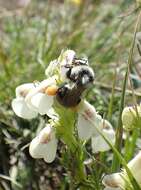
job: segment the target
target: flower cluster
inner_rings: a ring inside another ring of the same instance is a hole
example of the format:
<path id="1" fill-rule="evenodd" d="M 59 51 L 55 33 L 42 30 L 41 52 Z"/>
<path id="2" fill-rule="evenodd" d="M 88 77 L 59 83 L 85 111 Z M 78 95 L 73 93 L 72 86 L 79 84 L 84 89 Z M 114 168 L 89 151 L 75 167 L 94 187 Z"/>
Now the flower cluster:
<path id="1" fill-rule="evenodd" d="M 83 141 L 91 140 L 92 149 L 94 153 L 101 151 L 106 151 L 110 149 L 109 145 L 107 143 L 99 133 L 99 131 L 113 144 L 115 140 L 115 133 L 111 125 L 108 121 L 103 119 L 96 111 L 94 107 L 81 97 L 82 94 L 93 81 L 94 75 L 92 69 L 89 67 L 87 59 L 80 59 L 76 58 L 76 53 L 72 50 L 68 50 L 61 53 L 58 59 L 55 60 L 50 63 L 45 72 L 47 79 L 40 82 L 29 83 L 20 85 L 16 89 L 16 98 L 12 102 L 12 107 L 16 115 L 22 118 L 27 119 L 31 119 L 37 117 L 38 114 L 43 115 L 47 115 L 51 118 L 44 128 L 40 132 L 35 138 L 31 141 L 29 149 L 30 155 L 34 158 L 43 158 L 46 162 L 50 163 L 55 159 L 57 147 L 58 138 L 56 134 L 57 127 L 55 126 L 61 116 L 57 114 L 55 110 L 55 106 L 59 103 L 68 109 L 75 108 L 75 112 L 77 112 L 78 117 L 76 125 L 78 133 L 78 137 Z"/>
<path id="2" fill-rule="evenodd" d="M 17 116 L 18 116 L 25 119 L 30 119 L 35 118 L 38 114 L 38 113 L 42 115 L 47 114 L 47 113 L 52 106 L 53 104 L 53 97 L 55 94 L 57 90 L 56 82 L 57 78 L 57 77 L 54 76 L 47 79 L 37 83 L 28 83 L 21 85 L 16 88 L 16 97 L 12 102 L 12 107 Z"/>

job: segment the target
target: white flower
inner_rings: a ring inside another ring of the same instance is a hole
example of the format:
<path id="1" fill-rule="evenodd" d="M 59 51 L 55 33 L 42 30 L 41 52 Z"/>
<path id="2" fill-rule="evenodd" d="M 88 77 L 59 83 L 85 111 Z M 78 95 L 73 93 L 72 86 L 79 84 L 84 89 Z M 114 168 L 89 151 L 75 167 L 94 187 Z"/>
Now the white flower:
<path id="1" fill-rule="evenodd" d="M 52 106 L 54 101 L 54 97 L 56 94 L 58 88 L 56 85 L 57 76 L 53 76 L 39 83 L 35 84 L 34 83 L 24 84 L 16 88 L 16 100 L 15 98 L 12 102 L 12 107 L 15 113 L 20 117 L 27 119 L 31 119 L 37 116 L 38 112 L 39 113 L 42 115 L 47 113 Z"/>
<path id="2" fill-rule="evenodd" d="M 52 107 L 54 101 L 54 97 L 56 94 L 58 87 L 56 85 L 56 79 L 58 79 L 54 76 L 55 77 L 52 77 L 42 81 L 36 88 L 29 92 L 25 99 L 25 100 L 29 106 L 33 109 L 37 111 L 42 115 L 47 114 L 48 110 Z"/>
<path id="3" fill-rule="evenodd" d="M 95 108 L 86 101 L 82 101 L 79 106 L 78 115 L 78 124 L 77 122 L 78 135 L 81 140 L 87 140 L 93 136 L 98 135 L 98 134 L 97 130 L 96 130 L 94 125 L 90 122 L 89 121 L 89 120 L 96 121 L 98 124 L 101 120 L 101 116 L 97 116 L 97 114 Z"/>
<path id="4" fill-rule="evenodd" d="M 30 155 L 34 158 L 38 159 L 42 158 L 48 163 L 50 163 L 55 159 L 57 147 L 57 140 L 55 135 L 55 131 L 53 127 L 51 125 L 47 124 L 47 126 L 41 131 L 40 131 L 39 135 L 32 140 L 30 144 L 29 151 Z"/>
<path id="5" fill-rule="evenodd" d="M 58 59 L 59 64 L 60 68 L 60 75 L 62 80 L 66 80 L 67 79 L 66 74 L 68 72 L 69 68 L 67 68 L 67 66 L 71 66 L 72 63 L 76 53 L 74 52 L 76 51 L 70 50 L 66 50 L 65 52 L 61 52 L 61 54 Z"/>
<path id="6" fill-rule="evenodd" d="M 71 65 L 76 53 L 74 52 L 76 51 L 70 50 L 66 50 L 65 52 L 61 52 L 61 53 L 58 59 L 60 65 L 62 66 Z"/>
<path id="7" fill-rule="evenodd" d="M 32 83 L 29 83 L 21 85 L 16 88 L 16 97 L 12 102 L 12 107 L 16 115 L 22 118 L 27 119 L 31 119 L 36 117 L 38 113 L 35 111 L 29 108 L 25 100 L 25 98 L 29 92 L 30 91 L 34 88 L 35 88 L 34 84 Z"/>
<path id="8" fill-rule="evenodd" d="M 86 101 L 82 101 L 79 106 L 78 109 L 78 124 L 77 122 L 78 135 L 81 140 L 87 140 L 91 138 L 92 144 L 92 148 L 94 153 L 101 151 L 106 151 L 110 149 L 109 145 L 106 142 L 103 138 L 98 131 L 101 131 L 103 134 L 113 145 L 115 141 L 115 133 L 113 129 L 111 124 L 106 120 L 103 120 L 101 116 L 98 114 L 96 112 L 95 108 L 90 104 Z"/>
<path id="9" fill-rule="evenodd" d="M 66 78 L 67 80 L 66 74 L 69 69 L 69 68 L 66 67 L 71 65 L 76 53 L 72 50 L 65 50 L 67 51 L 62 51 L 60 55 L 57 60 L 51 61 L 46 70 L 45 71 L 46 76 L 49 77 L 54 76 L 52 75 L 58 74 L 60 75 L 60 79 L 64 81 Z"/>
<path id="10" fill-rule="evenodd" d="M 104 185 L 108 188 L 108 187 L 111 188 L 115 189 L 118 188 L 124 188 L 122 189 L 126 188 L 126 181 L 129 182 L 130 182 L 130 181 L 124 168 L 121 172 L 112 174 L 110 175 L 105 176 L 102 181 Z M 134 177 L 140 186 L 141 184 L 141 152 L 139 152 L 127 165 L 131 172 Z"/>

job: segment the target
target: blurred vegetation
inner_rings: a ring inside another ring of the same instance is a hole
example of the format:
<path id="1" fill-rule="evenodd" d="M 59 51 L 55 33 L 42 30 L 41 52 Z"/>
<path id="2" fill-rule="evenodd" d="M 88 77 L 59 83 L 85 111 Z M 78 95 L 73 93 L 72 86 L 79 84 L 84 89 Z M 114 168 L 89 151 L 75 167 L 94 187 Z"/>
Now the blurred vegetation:
<path id="1" fill-rule="evenodd" d="M 136 12 L 136 3 L 132 0 L 112 0 L 106 1 L 102 0 L 94 1 L 95 0 L 83 1 L 80 5 L 67 1 L 59 1 L 37 0 L 32 2 L 26 10 L 20 15 L 12 13 L 12 16 L 0 15 L 0 190 L 15 190 L 20 189 L 32 190 L 71 189 L 70 180 L 68 174 L 67 169 L 61 165 L 63 160 L 69 161 L 65 156 L 64 145 L 60 142 L 57 159 L 51 164 L 47 164 L 41 160 L 35 160 L 30 157 L 28 153 L 28 144 L 40 128 L 45 125 L 44 118 L 38 118 L 30 122 L 16 117 L 11 108 L 11 101 L 15 95 L 15 87 L 23 83 L 45 79 L 44 71 L 50 61 L 58 57 L 62 49 L 72 49 L 76 51 L 79 56 L 87 56 L 91 65 L 95 72 L 96 77 L 94 87 L 88 92 L 87 97 L 90 101 L 103 116 L 110 119 L 115 128 L 117 124 L 117 119 L 119 112 L 119 99 L 120 99 L 123 80 L 125 73 L 129 51 L 132 39 L 135 21 L 137 16 Z M 106 165 L 110 164 L 112 158 L 110 153 L 102 155 L 95 155 L 95 161 L 92 166 L 88 166 L 87 170 L 94 176 L 97 189 L 101 189 L 101 176 L 103 172 L 108 172 Z M 136 96 L 138 102 L 141 95 L 141 75 L 140 56 L 135 48 L 134 55 L 134 66 L 131 70 L 131 78 L 133 82 Z M 132 91 L 129 83 L 126 99 L 126 105 L 133 105 Z M 112 111 L 109 111 L 109 105 L 112 89 L 112 85 L 115 80 L 115 90 L 112 105 Z M 106 155 L 107 158 L 104 164 L 102 161 Z"/>

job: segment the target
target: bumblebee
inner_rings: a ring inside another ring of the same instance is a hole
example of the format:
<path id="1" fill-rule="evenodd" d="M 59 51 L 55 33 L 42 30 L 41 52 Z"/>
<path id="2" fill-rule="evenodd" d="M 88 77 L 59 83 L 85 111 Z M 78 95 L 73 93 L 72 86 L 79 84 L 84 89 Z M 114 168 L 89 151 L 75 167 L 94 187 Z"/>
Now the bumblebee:
<path id="1" fill-rule="evenodd" d="M 57 101 L 62 105 L 65 107 L 74 107 L 78 105 L 80 103 L 83 92 L 93 83 L 94 79 L 94 73 L 92 68 L 88 65 L 88 61 L 83 59 L 77 59 L 76 57 L 73 61 L 72 65 L 67 65 L 68 71 L 66 72 L 66 76 L 69 80 L 69 82 L 62 85 L 60 87 L 57 92 L 56 97 Z"/>

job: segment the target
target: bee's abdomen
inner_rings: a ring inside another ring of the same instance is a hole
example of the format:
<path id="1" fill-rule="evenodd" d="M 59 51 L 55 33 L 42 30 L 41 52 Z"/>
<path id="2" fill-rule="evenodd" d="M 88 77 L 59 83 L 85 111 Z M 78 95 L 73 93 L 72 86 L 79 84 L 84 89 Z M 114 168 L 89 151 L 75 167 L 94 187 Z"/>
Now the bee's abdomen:
<path id="1" fill-rule="evenodd" d="M 66 85 L 63 86 L 59 88 L 57 93 L 56 98 L 59 103 L 65 107 L 73 107 L 77 106 L 80 102 L 81 100 L 81 96 L 82 92 L 77 90 L 76 89 L 75 87 L 71 88 L 70 88 Z"/>

